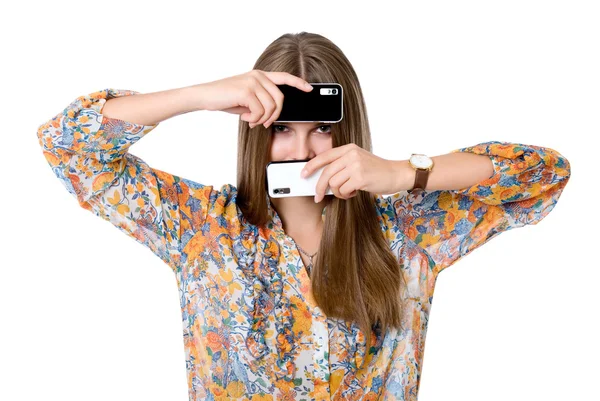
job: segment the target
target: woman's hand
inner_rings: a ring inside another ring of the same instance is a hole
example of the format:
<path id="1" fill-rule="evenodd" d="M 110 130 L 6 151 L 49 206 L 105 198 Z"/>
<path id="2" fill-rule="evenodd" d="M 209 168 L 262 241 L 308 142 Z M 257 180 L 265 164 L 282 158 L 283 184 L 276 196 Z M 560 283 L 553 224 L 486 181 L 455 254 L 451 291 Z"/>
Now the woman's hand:
<path id="1" fill-rule="evenodd" d="M 326 165 L 316 185 L 315 203 L 321 202 L 329 186 L 336 197 L 343 199 L 348 199 L 356 196 L 358 189 L 376 194 L 389 194 L 397 192 L 396 187 L 398 180 L 394 161 L 381 158 L 362 148 L 353 143 L 333 148 L 317 155 L 307 163 L 303 171 L 308 171 L 302 178 L 307 178 L 315 171 Z"/>
<path id="2" fill-rule="evenodd" d="M 258 70 L 252 70 L 246 73 L 223 79 L 202 84 L 205 98 L 202 108 L 206 110 L 217 110 L 240 115 L 241 120 L 249 122 L 250 128 L 263 123 L 266 128 L 278 118 L 282 108 L 284 95 L 276 85 L 286 84 L 307 92 L 311 91 L 312 87 L 305 80 L 285 72 L 269 72 Z"/>

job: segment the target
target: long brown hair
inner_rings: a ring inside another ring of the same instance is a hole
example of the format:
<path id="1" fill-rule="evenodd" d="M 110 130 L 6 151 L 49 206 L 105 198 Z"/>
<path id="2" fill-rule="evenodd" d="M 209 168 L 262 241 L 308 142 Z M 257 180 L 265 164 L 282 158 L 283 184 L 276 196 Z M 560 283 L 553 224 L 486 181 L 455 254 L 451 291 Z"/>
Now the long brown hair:
<path id="1" fill-rule="evenodd" d="M 399 264 L 382 232 L 378 218 L 375 195 L 365 191 L 359 191 L 355 197 L 345 200 L 334 197 L 328 204 L 321 241 L 311 274 L 313 296 L 321 309 L 328 316 L 356 322 L 365 335 L 368 350 L 372 339 L 371 332 L 376 324 L 383 334 L 390 327 L 401 328 L 403 304 L 402 295 L 406 285 Z M 265 71 L 283 71 L 299 77 L 309 82 L 336 82 L 342 84 L 344 97 L 342 122 L 331 125 L 333 147 L 353 143 L 371 152 L 372 144 L 366 109 L 358 78 L 352 66 L 341 50 L 329 40 L 318 34 L 302 32 L 295 34 L 287 33 L 274 40 L 258 58 L 253 69 Z M 247 221 L 260 227 L 269 222 L 265 178 L 271 143 L 271 133 L 261 125 L 254 127 L 251 134 L 249 124 L 240 119 L 238 142 L 237 175 L 238 196 L 237 203 Z"/>

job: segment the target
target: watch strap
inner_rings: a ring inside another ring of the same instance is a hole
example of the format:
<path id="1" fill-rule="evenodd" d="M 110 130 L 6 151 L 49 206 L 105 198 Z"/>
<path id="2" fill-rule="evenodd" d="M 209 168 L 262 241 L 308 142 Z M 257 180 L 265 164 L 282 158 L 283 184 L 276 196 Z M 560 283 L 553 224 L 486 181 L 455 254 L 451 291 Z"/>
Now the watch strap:
<path id="1" fill-rule="evenodd" d="M 418 190 L 423 190 L 427 187 L 426 186 L 430 172 L 429 169 L 424 169 L 416 168 L 415 171 L 416 172 L 415 177 L 413 188 L 407 192 L 411 193 L 415 190 L 420 189 Z"/>

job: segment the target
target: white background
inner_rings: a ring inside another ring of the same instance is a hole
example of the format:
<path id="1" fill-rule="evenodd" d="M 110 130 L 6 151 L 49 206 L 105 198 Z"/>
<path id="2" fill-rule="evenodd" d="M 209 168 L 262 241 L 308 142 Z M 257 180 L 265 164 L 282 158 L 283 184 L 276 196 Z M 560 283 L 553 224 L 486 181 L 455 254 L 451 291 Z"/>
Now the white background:
<path id="1" fill-rule="evenodd" d="M 434 296 L 426 342 L 419 400 L 600 400 L 597 382 L 599 353 L 598 308 L 598 171 L 600 84 L 600 14 L 594 1 L 494 1 L 360 3 L 314 1 L 292 2 L 225 2 L 59 1 L 2 5 L 2 197 L 2 254 L 0 288 L 2 325 L 0 347 L 0 400 L 188 400 L 178 291 L 172 270 L 154 254 L 110 224 L 83 209 L 56 178 L 42 154 L 36 134 L 37 127 L 61 111 L 78 96 L 106 88 L 129 89 L 146 93 L 216 80 L 248 71 L 268 44 L 284 33 L 306 31 L 322 34 L 338 45 L 353 64 L 365 95 L 373 137 L 373 153 L 388 159 L 406 159 L 414 152 L 435 156 L 492 139 L 555 148 L 571 162 L 572 178 L 554 210 L 540 224 L 506 232 L 440 274 Z M 130 150 L 151 166 L 207 185 L 235 184 L 238 115 L 203 111 L 168 119 Z"/>

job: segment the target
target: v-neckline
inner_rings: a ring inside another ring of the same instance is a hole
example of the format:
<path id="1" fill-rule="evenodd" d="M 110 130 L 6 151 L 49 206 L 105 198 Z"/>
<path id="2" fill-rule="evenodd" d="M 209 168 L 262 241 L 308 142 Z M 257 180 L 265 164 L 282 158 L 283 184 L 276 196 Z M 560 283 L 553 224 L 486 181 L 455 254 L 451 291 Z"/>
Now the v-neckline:
<path id="1" fill-rule="evenodd" d="M 280 233 L 288 244 L 291 244 L 290 248 L 295 257 L 296 264 L 297 266 L 299 262 L 300 267 L 299 271 L 304 271 L 309 282 L 311 280 L 309 272 L 302 258 L 301 252 L 299 250 L 293 238 L 286 233 L 283 227 L 283 224 L 280 217 L 275 209 L 271 203 L 270 198 L 267 192 L 266 197 L 268 210 L 271 221 L 273 225 L 273 229 L 280 232 Z M 324 222 L 327 206 L 325 206 L 322 213 L 322 219 Z"/>

